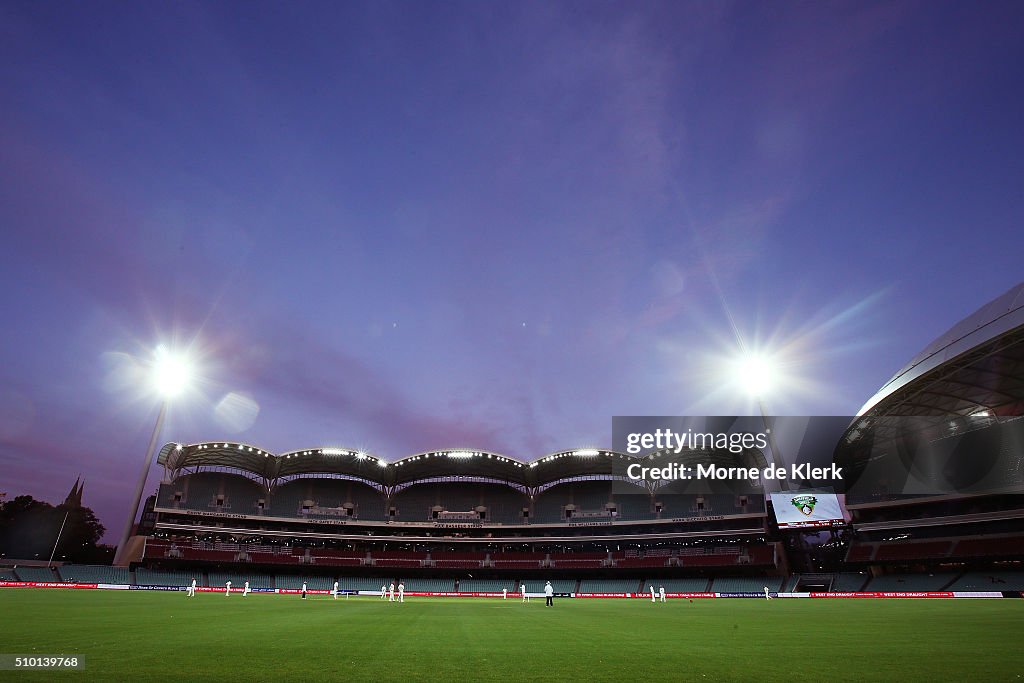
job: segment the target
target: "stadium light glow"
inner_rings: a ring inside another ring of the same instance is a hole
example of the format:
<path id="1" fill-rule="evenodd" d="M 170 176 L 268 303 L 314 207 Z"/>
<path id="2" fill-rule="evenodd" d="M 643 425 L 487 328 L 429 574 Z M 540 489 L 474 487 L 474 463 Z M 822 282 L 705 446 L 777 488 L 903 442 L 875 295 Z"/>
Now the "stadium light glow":
<path id="1" fill-rule="evenodd" d="M 777 362 L 770 355 L 759 353 L 744 353 L 737 358 L 733 369 L 735 382 L 740 386 L 750 395 L 760 399 L 770 393 L 777 384 L 779 372 Z"/>
<path id="2" fill-rule="evenodd" d="M 573 455 L 584 457 L 591 457 L 600 455 L 598 449 L 581 449 L 574 451 Z"/>
<path id="3" fill-rule="evenodd" d="M 465 451 L 453 451 L 446 454 L 451 458 L 472 458 L 475 454 L 471 452 Z"/>
<path id="4" fill-rule="evenodd" d="M 185 354 L 171 352 L 165 345 L 159 345 L 155 351 L 153 365 L 153 384 L 157 391 L 166 398 L 173 398 L 181 394 L 190 385 L 194 371 L 191 363 Z"/>

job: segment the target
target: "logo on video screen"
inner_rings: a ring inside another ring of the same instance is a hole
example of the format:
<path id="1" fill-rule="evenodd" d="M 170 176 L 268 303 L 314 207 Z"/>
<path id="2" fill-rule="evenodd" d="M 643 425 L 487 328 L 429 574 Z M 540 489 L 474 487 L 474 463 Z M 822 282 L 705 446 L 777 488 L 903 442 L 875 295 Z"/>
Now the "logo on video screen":
<path id="1" fill-rule="evenodd" d="M 805 516 L 810 516 L 813 512 L 815 506 L 817 502 L 817 498 L 815 496 L 807 495 L 803 495 L 792 498 L 790 502 Z"/>

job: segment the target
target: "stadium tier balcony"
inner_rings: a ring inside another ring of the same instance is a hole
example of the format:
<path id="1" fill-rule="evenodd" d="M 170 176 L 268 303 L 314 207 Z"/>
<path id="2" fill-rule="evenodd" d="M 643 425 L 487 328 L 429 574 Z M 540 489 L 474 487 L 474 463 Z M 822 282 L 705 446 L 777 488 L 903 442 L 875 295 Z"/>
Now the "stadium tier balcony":
<path id="1" fill-rule="evenodd" d="M 608 560 L 608 554 L 605 552 L 583 552 L 574 554 L 558 553 L 551 553 L 550 558 L 551 566 L 555 568 L 566 569 L 600 568 L 606 564 Z"/>
<path id="2" fill-rule="evenodd" d="M 253 552 L 249 551 L 247 554 L 249 562 L 259 564 L 299 564 L 302 558 L 301 556 L 297 556 L 290 554 L 285 554 L 261 552 Z"/>
<path id="3" fill-rule="evenodd" d="M 668 565 L 670 558 L 662 557 L 627 557 L 615 561 L 616 566 L 620 568 L 647 568 L 664 567 Z"/>
<path id="4" fill-rule="evenodd" d="M 1002 537 L 1000 538 L 986 538 L 964 539 L 957 541 L 950 555 L 956 557 L 968 558 L 979 557 L 1015 557 L 1024 556 L 1024 537 Z"/>
<path id="5" fill-rule="evenodd" d="M 490 558 L 491 564 L 497 569 L 532 569 L 539 568 L 541 564 L 547 557 L 547 553 L 491 553 Z"/>
<path id="6" fill-rule="evenodd" d="M 434 566 L 440 568 L 458 568 L 469 569 L 481 567 L 483 562 L 486 558 L 486 553 L 480 552 L 445 552 L 431 552 L 430 558 Z"/>
<path id="7" fill-rule="evenodd" d="M 850 548 L 847 554 L 846 561 L 851 563 L 860 562 L 867 562 L 873 560 L 876 547 L 874 544 L 862 543 L 855 543 Z"/>
<path id="8" fill-rule="evenodd" d="M 876 561 L 891 561 L 925 559 L 936 559 L 948 557 L 951 547 L 951 541 L 945 540 L 943 541 L 911 542 L 879 543 L 875 557 Z"/>
<path id="9" fill-rule="evenodd" d="M 378 567 L 420 567 L 427 558 L 427 553 L 419 552 L 409 552 L 384 551 L 371 554 L 373 564 Z"/>
<path id="10" fill-rule="evenodd" d="M 309 552 L 313 564 L 325 566 L 362 566 L 366 561 L 366 551 L 346 551 L 322 548 L 311 548 Z"/>

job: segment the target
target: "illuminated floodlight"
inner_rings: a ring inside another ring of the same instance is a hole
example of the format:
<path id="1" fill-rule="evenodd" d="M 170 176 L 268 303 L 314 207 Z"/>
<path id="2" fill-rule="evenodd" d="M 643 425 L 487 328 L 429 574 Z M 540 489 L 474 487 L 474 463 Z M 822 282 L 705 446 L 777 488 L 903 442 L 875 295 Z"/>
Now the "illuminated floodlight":
<path id="1" fill-rule="evenodd" d="M 762 398 L 771 392 L 778 382 L 779 372 L 777 363 L 772 357 L 758 353 L 745 353 L 738 357 L 733 367 L 734 381 L 753 397 Z"/>
<path id="2" fill-rule="evenodd" d="M 470 458 L 474 456 L 474 453 L 466 451 L 453 451 L 446 454 L 451 458 Z"/>
<path id="3" fill-rule="evenodd" d="M 347 455 L 349 452 L 343 449 L 333 448 L 325 448 L 321 449 L 321 453 L 325 455 L 335 455 L 333 456 Z"/>
<path id="4" fill-rule="evenodd" d="M 385 461 L 381 460 L 377 460 L 377 462 L 378 466 L 382 467 L 386 467 L 387 463 Z"/>
<path id="5" fill-rule="evenodd" d="M 595 449 L 580 449 L 573 452 L 573 455 L 584 457 L 591 457 L 599 455 L 599 450 Z"/>
<path id="6" fill-rule="evenodd" d="M 190 362 L 186 356 L 171 351 L 161 344 L 156 350 L 153 365 L 153 383 L 158 392 L 166 398 L 172 398 L 182 393 L 189 385 L 192 378 L 193 370 Z"/>

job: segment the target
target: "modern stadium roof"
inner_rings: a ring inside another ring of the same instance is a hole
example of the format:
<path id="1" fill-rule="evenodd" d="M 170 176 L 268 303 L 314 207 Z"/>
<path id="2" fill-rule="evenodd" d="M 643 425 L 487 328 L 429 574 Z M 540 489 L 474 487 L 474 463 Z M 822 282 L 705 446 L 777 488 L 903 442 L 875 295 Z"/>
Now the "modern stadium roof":
<path id="1" fill-rule="evenodd" d="M 157 460 L 172 478 L 193 468 L 220 467 L 238 470 L 268 483 L 300 476 L 333 475 L 361 480 L 382 486 L 399 486 L 429 479 L 468 477 L 491 480 L 525 487 L 540 486 L 561 480 L 590 477 L 612 477 L 613 470 L 624 471 L 623 460 L 641 462 L 662 458 L 664 454 L 658 452 L 642 458 L 605 449 L 587 448 L 558 451 L 527 462 L 496 453 L 477 449 L 457 448 L 422 452 L 388 463 L 375 455 L 351 448 L 321 447 L 276 454 L 252 445 L 234 441 L 220 441 L 189 444 L 168 443 L 161 449 Z M 724 457 L 738 465 L 751 458 L 763 462 L 764 454 L 740 456 L 723 451 L 701 450 L 687 454 L 695 460 L 707 459 L 717 461 Z"/>
<path id="2" fill-rule="evenodd" d="M 940 439 L 983 428 L 1024 415 L 1024 283 L 1021 283 L 977 310 L 930 344 L 889 380 L 861 409 L 836 447 L 834 459 L 845 466 L 866 467 L 869 459 L 874 460 L 891 451 L 907 458 L 909 439 Z"/>
<path id="3" fill-rule="evenodd" d="M 888 381 L 862 407 L 857 416 L 967 416 L 985 413 L 995 415 L 1024 415 L 1024 282 L 983 306 L 927 346 Z"/>

